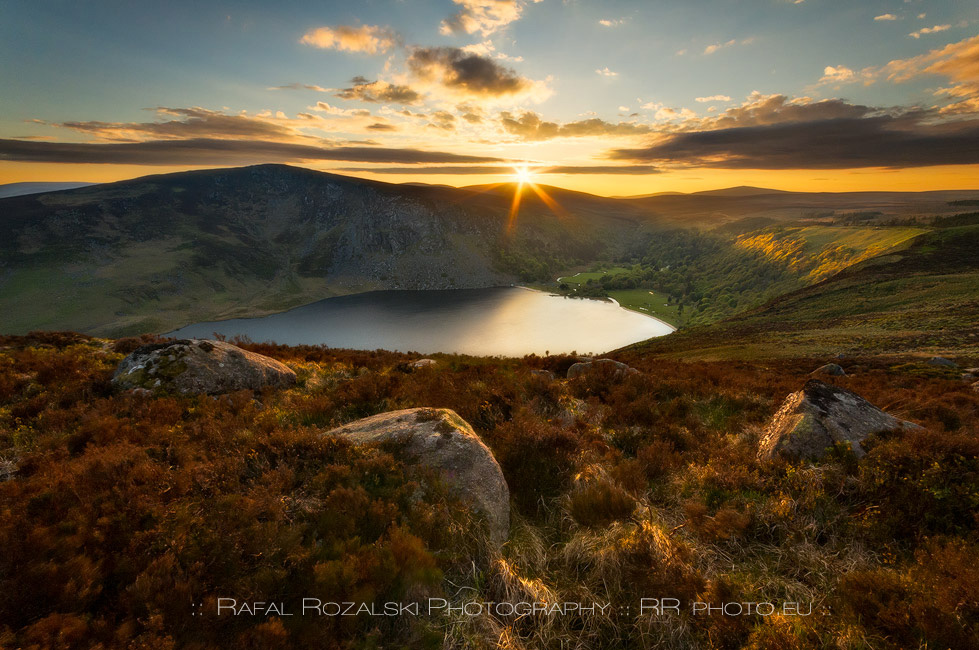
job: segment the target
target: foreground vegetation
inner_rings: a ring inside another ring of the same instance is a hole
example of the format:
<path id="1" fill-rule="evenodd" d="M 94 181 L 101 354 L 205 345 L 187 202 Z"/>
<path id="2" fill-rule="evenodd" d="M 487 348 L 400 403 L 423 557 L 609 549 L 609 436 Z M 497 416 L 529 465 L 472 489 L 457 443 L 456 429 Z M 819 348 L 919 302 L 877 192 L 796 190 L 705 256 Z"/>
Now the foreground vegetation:
<path id="1" fill-rule="evenodd" d="M 532 371 L 546 368 L 562 377 L 574 356 L 506 360 L 438 355 L 438 367 L 409 371 L 411 355 L 247 344 L 242 347 L 280 359 L 299 373 L 295 389 L 220 396 L 151 396 L 111 391 L 109 380 L 118 361 L 141 342 L 51 333 L 0 339 L 0 570 L 0 638 L 3 646 L 30 648 L 373 648 L 382 647 L 553 648 L 979 648 L 979 395 L 949 370 L 929 370 L 911 358 L 870 356 L 842 360 L 850 376 L 834 379 L 896 415 L 924 424 L 925 429 L 876 439 L 862 460 L 842 450 L 821 463 L 758 462 L 754 450 L 759 431 L 787 393 L 799 389 L 819 358 L 683 362 L 632 350 L 618 356 L 642 372 L 619 381 L 593 374 L 569 382 Z M 451 407 L 471 424 L 495 453 L 511 490 L 514 526 L 500 555 L 484 545 L 466 510 L 434 477 L 399 461 L 398 446 L 356 447 L 319 436 L 323 430 L 373 413 L 415 406 Z M 295 613 L 302 597 L 361 602 L 548 602 L 608 603 L 607 614 L 355 616 L 216 615 L 216 601 L 222 597 L 280 603 Z M 772 615 L 693 615 L 691 603 L 773 602 L 780 608 Z M 638 613 L 641 598 L 678 598 L 680 613 Z M 957 358 L 962 365 L 979 365 L 979 356 Z M 798 602 L 805 617 L 780 607 Z"/>

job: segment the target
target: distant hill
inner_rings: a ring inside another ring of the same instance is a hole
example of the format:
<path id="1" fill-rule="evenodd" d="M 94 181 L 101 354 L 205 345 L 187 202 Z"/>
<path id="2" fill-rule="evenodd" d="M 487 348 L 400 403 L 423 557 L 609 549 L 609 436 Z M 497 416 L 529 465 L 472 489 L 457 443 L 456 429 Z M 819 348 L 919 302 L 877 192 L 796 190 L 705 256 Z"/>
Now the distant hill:
<path id="1" fill-rule="evenodd" d="M 0 198 L 20 196 L 40 193 L 74 189 L 94 185 L 94 183 L 76 182 L 19 182 L 0 185 Z"/>
<path id="2" fill-rule="evenodd" d="M 786 192 L 756 188 L 729 188 L 729 189 L 686 194 L 664 194 L 642 197 L 632 197 L 620 200 L 646 210 L 659 219 L 687 227 L 712 228 L 748 217 L 764 217 L 781 221 L 818 218 L 841 212 L 876 212 L 885 217 L 906 218 L 938 214 L 952 214 L 963 211 L 962 207 L 949 203 L 955 201 L 969 201 L 979 199 L 979 190 L 932 191 L 928 192 L 824 192 L 818 193 Z"/>
<path id="3" fill-rule="evenodd" d="M 610 256 L 655 224 L 641 207 L 578 193 L 561 192 L 562 205 L 553 209 L 537 197 L 526 196 L 515 219 L 509 219 L 513 188 L 481 192 L 426 186 L 395 185 L 280 165 L 263 165 L 243 168 L 199 171 L 154 176 L 59 192 L 0 199 L 0 314 L 0 334 L 39 329 L 72 329 L 89 333 L 114 334 L 167 330 L 193 322 L 275 312 L 335 295 L 380 289 L 425 289 L 483 287 L 551 277 L 563 268 Z"/>
<path id="4" fill-rule="evenodd" d="M 858 263 L 819 283 L 786 294 L 761 307 L 720 322 L 683 331 L 669 337 L 669 342 L 653 340 L 633 347 L 636 351 L 661 353 L 690 358 L 759 358 L 904 353 L 910 351 L 937 354 L 979 354 L 979 225 L 938 229 L 915 237 L 896 250 Z"/>
<path id="5" fill-rule="evenodd" d="M 281 165 L 260 165 L 240 168 L 193 171 L 0 199 L 0 333 L 17 333 L 35 329 L 67 329 L 109 335 L 167 331 L 197 321 L 263 315 L 333 296 L 383 289 L 432 289 L 481 287 L 522 282 L 548 282 L 569 269 L 579 269 L 598 261 L 630 259 L 669 229 L 696 227 L 729 236 L 786 222 L 811 220 L 840 211 L 900 216 L 962 213 L 962 209 L 947 202 L 979 199 L 979 192 L 758 194 L 759 188 L 732 188 L 736 195 L 698 194 L 616 199 L 545 185 L 524 185 L 516 213 L 512 212 L 517 183 L 460 188 L 379 182 Z"/>
<path id="6" fill-rule="evenodd" d="M 734 187 L 703 191 L 693 193 L 694 195 L 705 196 L 739 197 L 775 194 L 793 194 L 790 192 L 781 190 L 762 188 L 750 186 L 736 186 Z"/>

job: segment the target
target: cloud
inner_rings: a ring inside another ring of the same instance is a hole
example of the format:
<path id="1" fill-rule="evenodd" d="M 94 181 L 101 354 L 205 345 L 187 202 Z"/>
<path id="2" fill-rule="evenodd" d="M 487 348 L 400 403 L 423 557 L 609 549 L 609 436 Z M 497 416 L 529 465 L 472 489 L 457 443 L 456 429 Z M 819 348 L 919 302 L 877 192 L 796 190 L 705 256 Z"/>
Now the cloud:
<path id="1" fill-rule="evenodd" d="M 432 127 L 448 131 L 454 130 L 456 121 L 456 116 L 447 111 L 439 110 L 431 114 L 429 124 Z"/>
<path id="2" fill-rule="evenodd" d="M 540 87 L 538 83 L 520 76 L 512 69 L 504 66 L 491 59 L 453 47 L 429 47 L 413 49 L 407 61 L 410 71 L 419 79 L 436 84 L 458 95 L 473 97 L 491 97 L 512 96 L 528 93 Z"/>
<path id="3" fill-rule="evenodd" d="M 865 73 L 872 78 L 883 78 L 893 82 L 904 82 L 926 75 L 944 76 L 952 82 L 951 86 L 939 89 L 935 94 L 957 100 L 941 109 L 945 113 L 960 113 L 979 112 L 979 34 L 908 59 L 896 59 L 879 68 L 866 69 Z"/>
<path id="4" fill-rule="evenodd" d="M 709 55 L 714 53 L 723 48 L 732 46 L 736 44 L 736 40 L 732 39 L 724 43 L 719 43 L 708 45 L 705 49 L 703 53 L 705 55 Z"/>
<path id="5" fill-rule="evenodd" d="M 467 45 L 460 48 L 464 52 L 475 54 L 488 58 L 494 58 L 505 61 L 512 62 L 523 62 L 523 56 L 512 56 L 496 50 L 494 43 L 490 40 L 486 40 L 481 42 Z"/>
<path id="6" fill-rule="evenodd" d="M 620 74 L 611 70 L 607 66 L 601 69 L 595 69 L 597 74 L 609 77 L 614 77 Z"/>
<path id="7" fill-rule="evenodd" d="M 38 122 L 46 125 L 69 129 L 105 140 L 132 141 L 150 138 L 167 139 L 182 139 L 200 137 L 226 139 L 237 138 L 294 139 L 301 136 L 282 118 L 250 116 L 244 114 L 230 115 L 198 107 L 184 108 L 156 107 L 155 111 L 161 116 L 178 118 L 163 121 L 149 122 L 70 121 L 58 123 Z"/>
<path id="8" fill-rule="evenodd" d="M 319 101 L 313 106 L 309 107 L 311 110 L 324 113 L 335 116 L 344 117 L 371 117 L 371 112 L 365 109 L 346 109 L 332 105 L 327 102 Z"/>
<path id="9" fill-rule="evenodd" d="M 716 94 L 718 95 L 714 95 L 703 97 L 698 97 L 694 100 L 701 103 L 715 102 L 717 101 L 726 102 L 731 101 L 731 97 L 724 95 Z"/>
<path id="10" fill-rule="evenodd" d="M 880 15 L 874 17 L 874 21 L 895 21 L 899 19 L 893 14 L 888 13 Z"/>
<path id="11" fill-rule="evenodd" d="M 928 28 L 923 28 L 909 34 L 912 38 L 919 39 L 923 35 L 941 32 L 946 31 L 951 28 L 951 24 L 945 24 L 943 25 L 936 25 L 932 27 Z"/>
<path id="12" fill-rule="evenodd" d="M 508 175 L 512 176 L 515 172 L 514 166 L 490 166 L 474 165 L 469 166 L 385 167 L 356 167 L 344 168 L 339 171 L 362 173 L 367 172 L 379 174 L 407 174 L 482 175 Z M 658 168 L 648 165 L 608 165 L 600 166 L 596 165 L 580 166 L 572 165 L 536 168 L 532 169 L 536 175 L 559 174 L 603 174 L 626 175 L 641 175 L 661 173 Z"/>
<path id="13" fill-rule="evenodd" d="M 519 0 L 453 0 L 454 3 L 461 6 L 459 11 L 442 21 L 439 32 L 446 35 L 455 34 L 472 34 L 478 32 L 484 36 L 488 35 L 502 28 L 519 19 L 524 8 L 525 3 Z"/>
<path id="14" fill-rule="evenodd" d="M 853 70 L 845 66 L 842 65 L 838 66 L 825 66 L 823 74 L 818 83 L 820 84 L 837 83 L 846 83 L 855 80 L 858 76 Z"/>
<path id="15" fill-rule="evenodd" d="M 333 89 L 323 87 L 316 85 L 296 83 L 286 84 L 287 85 L 273 86 L 266 89 L 269 90 L 309 90 L 319 92 L 329 92 Z"/>
<path id="16" fill-rule="evenodd" d="M 358 26 L 350 26 L 340 25 L 333 27 L 322 27 L 311 30 L 304 35 L 300 42 L 317 48 L 373 54 L 383 53 L 398 45 L 400 39 L 396 32 L 386 27 L 368 25 Z"/>
<path id="17" fill-rule="evenodd" d="M 662 132 L 644 148 L 613 149 L 607 154 L 610 159 L 695 167 L 746 169 L 839 169 L 869 167 L 897 168 L 979 163 L 979 120 L 939 122 L 937 110 L 896 111 L 850 104 L 838 99 L 815 102 L 806 99 L 790 100 L 783 96 L 757 96 L 743 107 L 730 109 L 717 117 L 694 121 L 673 132 Z"/>
<path id="18" fill-rule="evenodd" d="M 627 22 L 623 19 L 602 19 L 598 21 L 601 26 L 607 27 L 611 28 L 619 26 Z"/>
<path id="19" fill-rule="evenodd" d="M 335 96 L 348 100 L 355 100 L 372 103 L 416 104 L 422 96 L 417 92 L 408 86 L 392 84 L 384 81 L 369 81 L 361 77 L 357 77 L 352 80 L 353 86 L 339 91 Z"/>
<path id="20" fill-rule="evenodd" d="M 234 165 L 273 162 L 335 161 L 369 163 L 420 164 L 455 163 L 500 163 L 506 161 L 494 157 L 466 155 L 406 148 L 358 147 L 322 147 L 302 144 L 252 140 L 191 139 L 187 140 L 159 140 L 131 143 L 57 143 L 0 139 L 0 161 L 88 164 L 187 165 Z"/>
<path id="21" fill-rule="evenodd" d="M 632 136 L 651 133 L 651 126 L 629 122 L 610 123 L 598 118 L 593 118 L 561 124 L 554 122 L 543 121 L 539 115 L 531 111 L 527 111 L 518 116 L 508 112 L 500 112 L 499 117 L 500 123 L 506 132 L 526 141 L 539 141 L 565 137 L 620 136 Z"/>

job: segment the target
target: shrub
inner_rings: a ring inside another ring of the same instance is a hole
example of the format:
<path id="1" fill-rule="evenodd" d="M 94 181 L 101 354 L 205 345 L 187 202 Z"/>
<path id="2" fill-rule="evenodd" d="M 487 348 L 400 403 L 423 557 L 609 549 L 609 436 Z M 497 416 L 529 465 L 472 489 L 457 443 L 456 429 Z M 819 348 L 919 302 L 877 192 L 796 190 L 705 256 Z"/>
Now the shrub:
<path id="1" fill-rule="evenodd" d="M 573 489 L 569 496 L 569 512 L 580 525 L 592 527 L 605 526 L 614 521 L 629 518 L 636 507 L 635 500 L 623 489 L 616 484 L 606 479 L 598 479 L 584 481 Z"/>

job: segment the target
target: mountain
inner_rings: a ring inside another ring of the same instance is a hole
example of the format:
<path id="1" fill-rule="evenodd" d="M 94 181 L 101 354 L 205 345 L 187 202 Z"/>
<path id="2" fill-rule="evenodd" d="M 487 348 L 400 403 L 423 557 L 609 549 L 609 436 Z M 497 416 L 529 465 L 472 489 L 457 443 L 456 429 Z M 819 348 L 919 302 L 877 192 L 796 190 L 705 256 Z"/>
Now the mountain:
<path id="1" fill-rule="evenodd" d="M 717 323 L 682 331 L 663 341 L 653 340 L 633 346 L 633 352 L 665 354 L 687 358 L 757 358 L 916 353 L 963 355 L 979 355 L 979 224 L 937 229 L 917 236 L 891 251 L 856 264 L 816 284 L 783 295 L 762 306 Z"/>
<path id="2" fill-rule="evenodd" d="M 0 185 L 0 198 L 12 197 L 40 193 L 50 192 L 73 189 L 94 185 L 94 183 L 76 182 L 19 182 Z"/>
<path id="3" fill-rule="evenodd" d="M 642 208 L 595 196 L 562 192 L 560 207 L 526 195 L 518 213 L 510 219 L 513 187 L 488 192 L 388 184 L 279 165 L 263 165 L 243 168 L 199 171 L 154 176 L 60 192 L 0 199 L 0 224 L 7 235 L 0 244 L 0 332 L 13 333 L 36 329 L 70 329 L 103 335 L 167 330 L 192 322 L 271 313 L 332 296 L 379 289 L 421 289 L 485 287 L 548 277 L 566 267 L 609 256 L 654 225 Z"/>
<path id="4" fill-rule="evenodd" d="M 965 190 L 914 192 L 787 192 L 754 188 L 728 188 L 730 189 L 687 194 L 664 194 L 642 197 L 633 197 L 622 200 L 648 212 L 655 218 L 684 227 L 712 228 L 750 217 L 764 217 L 780 221 L 805 219 L 809 220 L 828 219 L 846 212 L 885 219 L 906 219 L 928 215 L 951 214 L 964 211 L 952 202 L 979 200 L 979 190 Z"/>
<path id="5" fill-rule="evenodd" d="M 703 191 L 693 193 L 694 195 L 705 196 L 738 197 L 763 195 L 778 194 L 790 194 L 793 192 L 749 186 L 736 186 L 734 187 Z"/>

